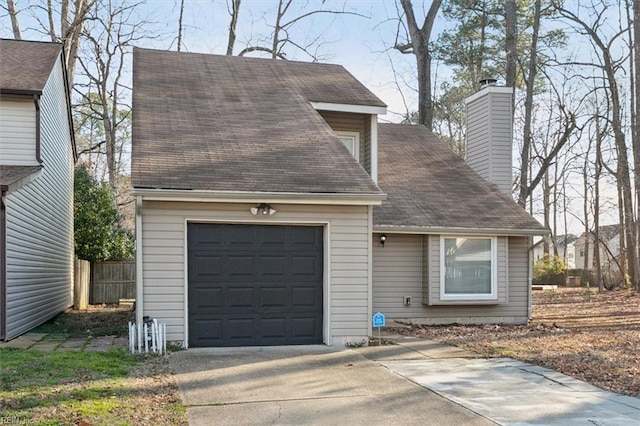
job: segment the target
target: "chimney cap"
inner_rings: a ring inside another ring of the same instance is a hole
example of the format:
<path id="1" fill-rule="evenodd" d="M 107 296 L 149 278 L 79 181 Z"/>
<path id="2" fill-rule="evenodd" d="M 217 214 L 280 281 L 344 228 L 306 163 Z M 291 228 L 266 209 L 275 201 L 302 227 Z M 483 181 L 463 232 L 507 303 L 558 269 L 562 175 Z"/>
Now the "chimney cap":
<path id="1" fill-rule="evenodd" d="M 480 88 L 483 88 L 489 86 L 495 86 L 497 82 L 497 79 L 491 78 L 484 78 L 486 79 L 482 79 L 478 82 L 480 83 Z"/>

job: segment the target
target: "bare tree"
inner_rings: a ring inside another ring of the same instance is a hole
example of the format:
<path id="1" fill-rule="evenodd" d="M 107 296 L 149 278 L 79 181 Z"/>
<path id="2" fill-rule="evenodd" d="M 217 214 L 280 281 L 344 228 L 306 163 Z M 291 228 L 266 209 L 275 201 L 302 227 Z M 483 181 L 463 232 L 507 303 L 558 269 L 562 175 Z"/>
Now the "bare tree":
<path id="1" fill-rule="evenodd" d="M 575 25 L 578 32 L 588 38 L 594 47 L 594 53 L 598 54 L 601 64 L 575 62 L 576 64 L 589 67 L 595 67 L 601 70 L 603 74 L 604 87 L 610 104 L 610 123 L 614 138 L 618 162 L 616 177 L 620 193 L 620 205 L 624 227 L 626 254 L 628 262 L 628 270 L 631 281 L 634 286 L 640 285 L 638 282 L 637 243 L 635 232 L 633 199 L 631 186 L 627 144 L 625 138 L 622 110 L 623 106 L 620 96 L 616 75 L 621 69 L 624 59 L 614 59 L 612 45 L 626 32 L 626 28 L 614 33 L 608 40 L 604 39 L 601 31 L 605 21 L 604 15 L 607 5 L 600 3 L 598 8 L 594 4 L 592 10 L 595 15 L 594 22 L 587 22 L 575 13 L 559 5 L 558 10 L 565 19 Z"/>
<path id="2" fill-rule="evenodd" d="M 21 40 L 21 32 L 18 19 L 17 18 L 17 10 L 16 12 L 15 4 L 13 0 L 7 0 L 7 10 L 9 14 L 11 22 L 14 39 Z"/>
<path id="3" fill-rule="evenodd" d="M 177 47 L 177 51 L 180 52 L 181 51 L 183 35 L 183 27 L 184 5 L 184 0 L 181 0 L 180 5 L 179 17 L 178 22 L 178 28 Z"/>
<path id="4" fill-rule="evenodd" d="M 505 39 L 506 65 L 505 78 L 507 87 L 516 87 L 517 65 L 517 9 L 516 0 L 507 0 L 505 3 Z M 537 40 L 537 33 L 539 26 L 540 5 L 538 0 L 535 7 L 538 21 L 538 25 L 534 24 L 534 36 Z"/>
<path id="5" fill-rule="evenodd" d="M 109 184 L 114 193 L 118 195 L 118 178 L 123 171 L 121 162 L 123 146 L 122 141 L 128 142 L 128 137 L 119 137 L 130 119 L 130 108 L 126 103 L 128 89 L 123 82 L 125 75 L 125 57 L 130 54 L 130 47 L 147 36 L 143 31 L 147 21 L 138 17 L 136 13 L 140 3 L 129 3 L 124 0 L 120 2 L 96 3 L 89 14 L 90 24 L 85 29 L 83 36 L 85 43 L 82 53 L 78 59 L 81 69 L 81 79 L 76 86 L 76 91 L 82 98 L 79 111 L 84 111 L 101 124 L 104 140 L 98 142 L 96 147 L 104 146 L 105 158 Z"/>
<path id="6" fill-rule="evenodd" d="M 290 36 L 290 31 L 295 24 L 314 15 L 321 14 L 350 15 L 365 17 L 361 14 L 344 10 L 324 9 L 317 9 L 302 13 L 290 19 L 286 19 L 287 13 L 295 0 L 279 0 L 271 40 L 271 46 L 257 45 L 250 45 L 244 48 L 238 55 L 243 56 L 248 53 L 255 52 L 266 52 L 270 54 L 273 59 L 286 59 L 285 48 L 290 45 L 305 53 L 313 60 L 317 61 L 317 54 L 310 50 L 319 43 L 320 36 L 314 38 L 310 41 L 304 44 L 296 41 Z"/>
<path id="7" fill-rule="evenodd" d="M 531 126 L 533 105 L 534 87 L 538 65 L 537 62 L 537 47 L 541 13 L 541 0 L 536 0 L 535 2 L 530 53 L 529 58 L 528 72 L 526 78 L 525 116 L 523 134 L 523 143 L 521 151 L 521 164 L 519 186 L 518 203 L 524 207 L 527 199 L 535 187 L 534 182 L 528 182 L 530 155 L 531 155 L 532 135 Z"/>
<path id="8" fill-rule="evenodd" d="M 231 0 L 231 8 L 229 11 L 231 18 L 229 26 L 228 44 L 227 46 L 226 55 L 229 56 L 233 55 L 233 51 L 235 43 L 236 37 L 236 31 L 238 20 L 241 0 Z"/>
<path id="9" fill-rule="evenodd" d="M 416 62 L 418 82 L 418 123 L 424 125 L 431 130 L 433 126 L 433 104 L 431 82 L 431 66 L 432 54 L 429 43 L 434 22 L 441 4 L 443 0 L 433 0 L 425 17 L 421 27 L 418 25 L 411 0 L 399 0 L 403 10 L 404 20 L 400 19 L 396 36 L 396 40 L 393 47 L 404 54 L 414 54 L 416 58 Z M 400 23 L 404 27 L 406 34 L 406 41 L 400 42 Z"/>

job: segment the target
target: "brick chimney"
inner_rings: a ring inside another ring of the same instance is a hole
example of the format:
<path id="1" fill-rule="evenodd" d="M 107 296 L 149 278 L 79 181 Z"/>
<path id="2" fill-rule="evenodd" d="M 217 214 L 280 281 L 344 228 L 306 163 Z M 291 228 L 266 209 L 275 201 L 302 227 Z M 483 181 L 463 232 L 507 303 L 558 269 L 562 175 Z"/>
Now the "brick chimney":
<path id="1" fill-rule="evenodd" d="M 509 87 L 501 87 L 496 85 L 496 80 L 487 79 L 481 81 L 481 89 L 476 93 L 465 100 L 467 129 L 466 134 L 466 155 L 469 166 L 485 179 L 496 185 L 506 194 L 512 195 L 512 144 L 513 132 L 512 109 L 512 97 L 513 89 Z"/>

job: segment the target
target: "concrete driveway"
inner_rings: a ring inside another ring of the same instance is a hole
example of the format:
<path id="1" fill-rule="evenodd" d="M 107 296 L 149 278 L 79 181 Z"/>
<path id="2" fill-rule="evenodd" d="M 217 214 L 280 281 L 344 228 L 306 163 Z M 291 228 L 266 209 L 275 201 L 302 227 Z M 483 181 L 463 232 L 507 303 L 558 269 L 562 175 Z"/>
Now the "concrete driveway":
<path id="1" fill-rule="evenodd" d="M 270 424 L 299 425 L 304 424 L 339 425 L 347 424 L 422 425 L 428 424 L 491 425 L 495 423 L 394 373 L 378 363 L 368 359 L 356 350 L 338 350 L 322 346 L 290 346 L 282 347 L 196 349 L 170 354 L 170 364 L 175 373 L 191 425 L 257 425 Z"/>
<path id="2" fill-rule="evenodd" d="M 192 425 L 320 424 L 325 425 L 483 425 L 494 424 L 517 425 L 638 425 L 640 417 L 640 399 L 607 392 L 557 372 L 510 359 L 484 359 L 461 349 L 427 340 L 386 336 L 397 345 L 342 350 L 321 346 L 196 349 L 170 354 L 170 364 L 174 372 Z"/>

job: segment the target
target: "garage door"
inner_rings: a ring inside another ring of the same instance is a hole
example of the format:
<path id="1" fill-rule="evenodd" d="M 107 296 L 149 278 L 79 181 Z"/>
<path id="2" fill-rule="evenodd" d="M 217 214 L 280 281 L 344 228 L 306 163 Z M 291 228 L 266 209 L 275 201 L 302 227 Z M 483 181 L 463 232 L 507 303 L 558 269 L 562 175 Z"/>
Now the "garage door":
<path id="1" fill-rule="evenodd" d="M 194 347 L 311 344 L 322 343 L 323 285 L 323 227 L 313 226 L 238 225 L 189 223 L 188 228 L 188 274 L 189 346 Z"/>

